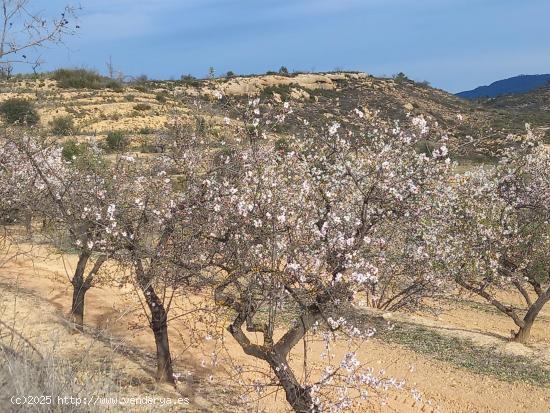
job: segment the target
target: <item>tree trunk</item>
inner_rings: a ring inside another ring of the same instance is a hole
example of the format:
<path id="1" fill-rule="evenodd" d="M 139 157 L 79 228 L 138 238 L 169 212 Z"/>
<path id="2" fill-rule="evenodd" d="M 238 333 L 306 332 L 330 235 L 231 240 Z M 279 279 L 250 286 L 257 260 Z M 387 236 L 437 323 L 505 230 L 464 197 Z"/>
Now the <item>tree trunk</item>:
<path id="1" fill-rule="evenodd" d="M 154 334 L 157 353 L 157 381 L 175 384 L 169 342 L 167 326 L 167 313 L 162 301 L 155 291 L 152 285 L 152 279 L 149 273 L 145 271 L 141 259 L 136 258 L 135 264 L 137 282 L 144 296 L 151 315 L 150 322 L 150 326 Z"/>
<path id="2" fill-rule="evenodd" d="M 32 239 L 32 212 L 28 210 L 24 212 L 25 219 L 25 223 L 26 237 L 28 240 Z"/>
<path id="3" fill-rule="evenodd" d="M 73 294 L 71 310 L 71 320 L 74 326 L 77 330 L 82 331 L 83 327 L 84 311 L 84 307 L 85 295 L 88 289 L 83 284 L 80 285 L 73 284 Z"/>
<path id="4" fill-rule="evenodd" d="M 524 326 L 520 327 L 517 333 L 514 334 L 513 341 L 516 342 L 524 344 L 528 342 L 529 341 L 531 328 L 533 324 L 533 320 L 529 323 L 525 323 Z"/>
<path id="5" fill-rule="evenodd" d="M 82 251 L 80 255 L 74 275 L 71 281 L 73 288 L 73 296 L 71 310 L 70 314 L 72 322 L 76 330 L 82 331 L 83 327 L 84 309 L 84 301 L 86 292 L 89 288 L 84 281 L 84 272 L 91 253 L 87 251 Z"/>
<path id="6" fill-rule="evenodd" d="M 157 353 L 157 378 L 160 382 L 164 382 L 174 384 L 175 382 L 169 343 L 169 339 L 167 327 L 167 316 L 163 306 L 151 308 L 152 317 L 151 322 L 151 327 L 154 334 Z"/>
<path id="7" fill-rule="evenodd" d="M 282 357 L 274 351 L 272 351 L 267 355 L 267 360 L 271 368 L 278 379 L 285 392 L 286 399 L 292 408 L 297 413 L 316 413 L 320 411 L 319 406 L 315 404 L 311 396 L 310 390 L 300 385 L 293 372 L 283 356 Z"/>
<path id="8" fill-rule="evenodd" d="M 517 333 L 513 336 L 513 341 L 526 344 L 529 341 L 531 328 L 536 318 L 544 306 L 550 299 L 550 287 L 546 292 L 539 296 L 537 300 L 530 306 Z"/>

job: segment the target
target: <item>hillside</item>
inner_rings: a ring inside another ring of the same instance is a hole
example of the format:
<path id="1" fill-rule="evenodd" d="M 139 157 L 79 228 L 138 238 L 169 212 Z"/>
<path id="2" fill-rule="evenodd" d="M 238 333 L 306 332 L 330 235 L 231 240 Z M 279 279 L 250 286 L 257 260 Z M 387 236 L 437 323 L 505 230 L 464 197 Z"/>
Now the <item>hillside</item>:
<path id="1" fill-rule="evenodd" d="M 545 86 L 527 93 L 507 95 L 494 98 L 483 99 L 479 103 L 485 108 L 490 111 L 505 112 L 512 122 L 518 124 L 528 123 L 535 127 L 544 131 L 546 143 L 550 143 L 550 86 Z"/>
<path id="2" fill-rule="evenodd" d="M 471 90 L 458 93 L 456 95 L 462 98 L 471 100 L 494 97 L 511 94 L 525 93 L 546 85 L 550 82 L 550 74 L 542 74 L 538 75 L 522 75 L 494 82 L 487 86 L 481 86 Z"/>
<path id="3" fill-rule="evenodd" d="M 501 139 L 511 133 L 523 134 L 525 122 L 512 111 L 491 104 L 466 101 L 444 91 L 408 80 L 378 78 L 362 73 L 318 73 L 283 76 L 269 75 L 201 80 L 189 79 L 181 81 L 138 81 L 113 88 L 65 88 L 49 77 L 11 79 L 0 83 L 1 100 L 16 97 L 34 101 L 40 115 L 40 127 L 50 132 L 52 120 L 57 117 L 69 117 L 75 122 L 77 139 L 93 137 L 102 141 L 110 131 L 121 131 L 130 137 L 132 145 L 145 151 L 154 150 L 157 133 L 163 131 L 174 117 L 192 120 L 198 115 L 207 118 L 209 122 L 219 127 L 223 125 L 222 109 L 231 100 L 247 100 L 251 96 L 259 96 L 263 104 L 289 102 L 295 114 L 276 133 L 285 135 L 296 131 L 295 127 L 305 119 L 314 127 L 322 127 L 331 117 L 349 125 L 362 121 L 355 113 L 356 108 L 369 117 L 374 116 L 390 124 L 397 120 L 406 125 L 413 116 L 424 116 L 432 130 L 439 134 L 448 134 L 451 149 L 456 157 L 473 159 L 490 157 L 495 149 L 501 144 Z M 226 98 L 220 101 L 215 96 L 215 90 L 220 90 Z"/>

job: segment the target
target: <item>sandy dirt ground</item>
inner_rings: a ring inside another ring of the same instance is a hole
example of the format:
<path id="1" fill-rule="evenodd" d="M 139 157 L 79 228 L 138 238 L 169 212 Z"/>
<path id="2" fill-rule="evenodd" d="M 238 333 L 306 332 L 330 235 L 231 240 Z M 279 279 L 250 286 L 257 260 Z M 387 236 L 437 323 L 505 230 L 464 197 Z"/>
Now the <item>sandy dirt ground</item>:
<path id="1" fill-rule="evenodd" d="M 192 404 L 183 411 L 254 411 L 277 412 L 288 411 L 282 392 L 269 395 L 248 408 L 240 407 L 231 401 L 240 393 L 238 388 L 227 387 L 224 380 L 227 362 L 224 358 L 216 368 L 211 366 L 206 355 L 210 350 L 207 342 L 204 349 L 200 350 L 189 345 L 189 324 L 180 323 L 178 319 L 171 322 L 171 343 L 176 370 L 182 377 L 176 391 L 169 386 L 158 386 L 154 380 L 154 342 L 135 292 L 131 286 L 99 286 L 90 290 L 87 296 L 85 322 L 97 334 L 73 334 L 67 326 L 66 316 L 70 307 L 71 291 L 66 273 L 75 266 L 75 257 L 47 256 L 44 249 L 34 250 L 35 258 L 20 257 L 0 268 L 0 315 L 3 322 L 10 323 L 41 351 L 53 348 L 57 356 L 81 363 L 83 353 L 92 370 L 97 360 L 108 360 L 119 373 L 131 393 L 147 394 L 182 395 L 190 398 Z M 377 370 L 385 370 L 387 375 L 406 380 L 406 390 L 390 392 L 376 397 L 376 402 L 364 411 L 399 412 L 548 412 L 550 404 L 550 389 L 519 382 L 506 382 L 490 376 L 481 375 L 420 354 L 397 344 L 391 344 L 373 338 L 360 349 L 358 357 Z M 533 343 L 527 346 L 507 342 L 506 335 L 514 327 L 506 318 L 488 308 L 480 310 L 483 303 L 474 300 L 448 304 L 439 315 L 425 314 L 406 315 L 398 314 L 383 314 L 388 320 L 408 322 L 436 329 L 440 333 L 459 338 L 468 338 L 481 346 L 494 346 L 495 350 L 539 359 L 547 357 L 550 344 L 550 312 L 547 308 L 533 330 Z M 232 355 L 232 362 L 251 363 L 229 335 L 224 338 L 226 354 Z M 291 365 L 300 366 L 304 355 L 299 351 L 294 351 Z M 322 343 L 313 343 L 309 354 L 317 355 L 322 352 Z M 417 390 L 422 396 L 422 401 L 415 401 L 411 395 L 411 390 Z"/>

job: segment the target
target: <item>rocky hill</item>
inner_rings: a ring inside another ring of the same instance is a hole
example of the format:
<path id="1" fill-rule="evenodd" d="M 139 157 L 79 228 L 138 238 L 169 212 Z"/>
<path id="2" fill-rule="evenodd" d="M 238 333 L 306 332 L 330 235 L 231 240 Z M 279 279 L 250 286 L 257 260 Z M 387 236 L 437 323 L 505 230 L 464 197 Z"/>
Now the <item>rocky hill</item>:
<path id="1" fill-rule="evenodd" d="M 374 116 L 389 123 L 396 121 L 407 124 L 413 116 L 423 115 L 433 130 L 439 134 L 445 133 L 454 147 L 455 156 L 482 159 L 491 155 L 493 149 L 499 146 L 501 139 L 511 133 L 523 134 L 525 120 L 531 116 L 530 105 L 520 110 L 507 100 L 502 104 L 493 101 L 473 102 L 462 99 L 444 91 L 405 79 L 376 78 L 363 73 L 317 73 L 315 74 L 273 75 L 225 78 L 205 80 L 187 79 L 179 81 L 149 81 L 143 80 L 112 86 L 88 88 L 71 88 L 61 84 L 47 75 L 31 78 L 6 79 L 0 83 L 0 101 L 15 97 L 33 100 L 39 112 L 41 129 L 51 133 L 52 119 L 63 116 L 73 118 L 77 131 L 75 139 L 93 136 L 101 140 L 111 131 L 121 131 L 129 136 L 136 147 L 147 148 L 151 143 L 152 136 L 165 129 L 174 116 L 192 120 L 198 113 L 214 124 L 223 125 L 222 107 L 228 99 L 239 100 L 257 96 L 265 103 L 290 102 L 295 114 L 294 119 L 305 119 L 313 126 L 322 126 L 332 119 L 351 124 L 359 121 L 354 113 L 356 109 L 365 114 L 366 118 Z M 298 124 L 291 123 L 276 132 L 282 134 L 293 133 Z M 550 118 L 536 124 L 544 130 L 550 123 Z M 218 100 L 216 91 L 220 91 L 226 98 Z"/>

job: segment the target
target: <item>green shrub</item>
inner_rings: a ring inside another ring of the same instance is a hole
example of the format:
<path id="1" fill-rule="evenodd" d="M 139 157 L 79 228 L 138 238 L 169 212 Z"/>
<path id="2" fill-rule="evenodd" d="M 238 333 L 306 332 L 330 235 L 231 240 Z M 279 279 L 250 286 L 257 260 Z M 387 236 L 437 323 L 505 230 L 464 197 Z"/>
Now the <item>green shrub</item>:
<path id="1" fill-rule="evenodd" d="M 126 96 L 125 94 L 124 99 L 129 102 L 133 102 L 135 100 L 135 96 L 131 94 L 127 95 Z"/>
<path id="2" fill-rule="evenodd" d="M 161 153 L 165 150 L 160 146 L 149 143 L 142 143 L 140 146 L 140 152 L 143 153 Z"/>
<path id="3" fill-rule="evenodd" d="M 58 82 L 58 86 L 62 88 L 89 89 L 102 89 L 107 88 L 117 92 L 121 92 L 124 90 L 122 85 L 119 81 L 102 76 L 97 72 L 85 69 L 59 69 L 54 71 L 52 77 Z"/>
<path id="4" fill-rule="evenodd" d="M 122 132 L 118 131 L 113 131 L 108 133 L 106 141 L 108 148 L 112 150 L 120 150 L 126 147 L 127 146 L 127 142 L 126 138 Z"/>
<path id="5" fill-rule="evenodd" d="M 187 75 L 182 75 L 181 78 L 180 78 L 183 83 L 192 86 L 198 86 L 200 83 L 200 81 L 195 77 L 189 74 Z"/>
<path id="6" fill-rule="evenodd" d="M 57 81 L 59 86 L 63 88 L 75 88 L 79 89 L 83 88 L 96 89 L 104 88 L 106 84 L 106 79 L 96 72 L 84 69 L 58 69 L 53 74 L 53 78 Z"/>
<path id="7" fill-rule="evenodd" d="M 403 72 L 399 72 L 399 73 L 393 76 L 394 80 L 399 83 L 401 83 L 409 81 L 409 79 Z"/>
<path id="8" fill-rule="evenodd" d="M 160 93 L 157 93 L 155 97 L 156 100 L 160 103 L 165 103 L 167 100 L 167 94 L 164 92 Z"/>
<path id="9" fill-rule="evenodd" d="M 279 75 L 287 76 L 289 75 L 289 71 L 285 66 L 281 66 L 278 72 Z"/>
<path id="10" fill-rule="evenodd" d="M 24 99 L 16 98 L 11 98 L 0 104 L 0 112 L 8 123 L 12 124 L 19 123 L 17 124 L 33 125 L 37 124 L 39 120 L 39 115 L 32 102 Z"/>
<path id="11" fill-rule="evenodd" d="M 62 116 L 56 117 L 50 122 L 51 130 L 54 135 L 65 136 L 75 134 L 76 130 L 72 116 L 66 116 Z"/>
<path id="12" fill-rule="evenodd" d="M 104 87 L 112 90 L 115 92 L 123 92 L 124 90 L 123 86 L 119 81 L 115 80 L 107 80 Z"/>
<path id="13" fill-rule="evenodd" d="M 269 99 L 273 98 L 273 94 L 275 93 L 279 95 L 283 101 L 289 101 L 291 98 L 292 88 L 299 87 L 297 84 L 291 84 L 289 85 L 278 85 L 268 86 L 262 90 L 261 95 L 261 99 Z"/>
<path id="14" fill-rule="evenodd" d="M 139 130 L 139 134 L 144 135 L 148 135 L 153 133 L 155 131 L 151 128 L 147 127 L 144 127 Z"/>
<path id="15" fill-rule="evenodd" d="M 85 146 L 73 140 L 71 140 L 64 143 L 62 150 L 62 156 L 66 161 L 71 162 L 75 160 L 85 152 Z"/>
<path id="16" fill-rule="evenodd" d="M 144 103 L 139 103 L 135 105 L 134 105 L 133 109 L 139 111 L 144 111 L 149 110 L 151 109 L 151 105 Z"/>

